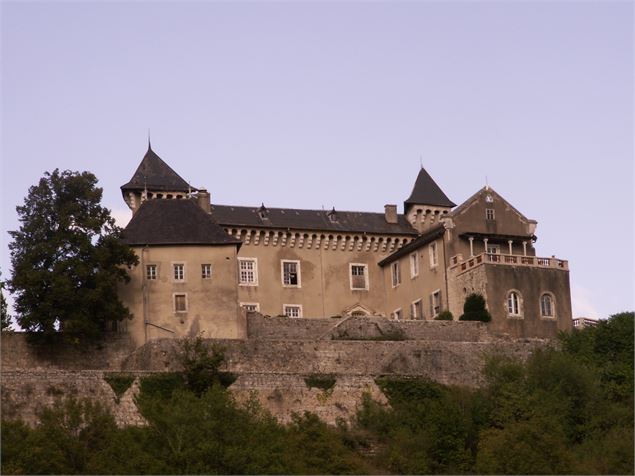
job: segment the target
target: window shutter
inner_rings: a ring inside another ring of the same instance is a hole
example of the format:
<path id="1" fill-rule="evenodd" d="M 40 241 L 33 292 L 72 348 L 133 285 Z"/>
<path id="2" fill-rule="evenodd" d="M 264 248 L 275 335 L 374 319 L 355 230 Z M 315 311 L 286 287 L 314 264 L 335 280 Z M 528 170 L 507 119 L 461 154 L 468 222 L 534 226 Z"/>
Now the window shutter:
<path id="1" fill-rule="evenodd" d="M 429 297 L 430 307 L 430 316 L 434 316 L 434 296 L 432 293 Z"/>

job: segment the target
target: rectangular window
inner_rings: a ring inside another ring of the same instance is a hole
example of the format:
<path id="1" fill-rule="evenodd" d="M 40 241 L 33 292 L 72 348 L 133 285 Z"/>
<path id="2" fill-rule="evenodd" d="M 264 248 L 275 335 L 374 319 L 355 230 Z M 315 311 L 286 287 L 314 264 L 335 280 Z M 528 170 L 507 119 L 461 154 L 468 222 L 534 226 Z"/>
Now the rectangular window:
<path id="1" fill-rule="evenodd" d="M 368 268 L 366 264 L 350 264 L 350 286 L 352 290 L 366 290 L 369 288 L 368 283 Z"/>
<path id="2" fill-rule="evenodd" d="M 186 266 L 182 263 L 175 263 L 177 264 L 173 264 L 173 277 L 175 281 L 182 281 L 185 279 L 184 270 L 184 266 Z"/>
<path id="3" fill-rule="evenodd" d="M 302 316 L 302 306 L 300 305 L 294 305 L 284 304 L 283 307 L 283 312 L 286 317 L 293 318 L 301 318 Z"/>
<path id="4" fill-rule="evenodd" d="M 430 295 L 430 312 L 432 318 L 438 316 L 441 311 L 441 291 L 437 290 Z"/>
<path id="5" fill-rule="evenodd" d="M 486 220 L 495 220 L 495 210 L 490 208 L 487 208 L 486 211 Z"/>
<path id="6" fill-rule="evenodd" d="M 392 283 L 392 287 L 394 287 L 398 286 L 401 282 L 400 264 L 399 261 L 395 261 L 397 262 L 392 263 L 391 267 Z"/>
<path id="7" fill-rule="evenodd" d="M 415 301 L 411 304 L 411 318 L 416 320 L 423 319 L 423 311 L 422 302 L 420 298 L 419 300 Z"/>
<path id="8" fill-rule="evenodd" d="M 429 254 L 430 268 L 433 268 L 438 266 L 438 251 L 437 242 L 432 242 L 429 246 Z"/>
<path id="9" fill-rule="evenodd" d="M 260 310 L 259 303 L 240 303 L 240 306 L 247 311 L 252 312 L 259 312 Z"/>
<path id="10" fill-rule="evenodd" d="M 419 255 L 415 252 L 410 255 L 410 262 L 411 278 L 418 276 L 419 272 Z"/>
<path id="11" fill-rule="evenodd" d="M 394 320 L 401 320 L 402 318 L 402 309 L 400 308 L 398 309 L 396 309 L 392 314 Z"/>
<path id="12" fill-rule="evenodd" d="M 177 312 L 187 312 L 187 298 L 186 294 L 174 294 L 174 311 Z"/>
<path id="13" fill-rule="evenodd" d="M 239 284 L 246 286 L 258 286 L 257 261 L 255 258 L 238 258 L 239 268 Z"/>
<path id="14" fill-rule="evenodd" d="M 157 278 L 157 265 L 152 264 L 150 265 L 146 265 L 146 279 L 149 280 L 156 280 Z"/>
<path id="15" fill-rule="evenodd" d="M 212 268 L 211 264 L 202 264 L 201 267 L 201 273 L 202 279 L 211 279 L 212 275 Z"/>
<path id="16" fill-rule="evenodd" d="M 291 287 L 300 287 L 300 261 L 295 261 L 281 260 L 282 272 L 282 282 L 284 286 Z"/>
<path id="17" fill-rule="evenodd" d="M 487 249 L 487 253 L 490 254 L 500 254 L 500 245 L 489 245 L 488 243 Z"/>

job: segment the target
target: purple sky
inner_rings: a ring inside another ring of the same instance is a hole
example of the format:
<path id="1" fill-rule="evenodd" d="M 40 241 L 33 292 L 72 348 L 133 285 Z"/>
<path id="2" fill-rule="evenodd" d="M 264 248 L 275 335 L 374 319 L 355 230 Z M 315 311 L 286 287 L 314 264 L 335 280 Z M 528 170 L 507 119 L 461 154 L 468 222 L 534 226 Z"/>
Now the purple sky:
<path id="1" fill-rule="evenodd" d="M 129 216 L 118 187 L 128 181 L 145 152 L 149 127 L 154 150 L 194 186 L 207 186 L 215 203 L 351 210 L 382 211 L 385 203 L 401 204 L 410 192 L 421 161 L 452 200 L 460 204 L 488 181 L 490 185 L 528 217 L 538 220 L 537 254 L 570 259 L 574 316 L 603 317 L 633 307 L 633 5 L 629 2 L 477 2 L 165 3 L 130 2 L 2 3 L 2 231 L 1 269 L 5 278 L 10 274 L 7 230 L 18 228 L 15 207 L 43 174 L 55 168 L 93 171 L 104 189 L 104 203 L 125 223 Z"/>

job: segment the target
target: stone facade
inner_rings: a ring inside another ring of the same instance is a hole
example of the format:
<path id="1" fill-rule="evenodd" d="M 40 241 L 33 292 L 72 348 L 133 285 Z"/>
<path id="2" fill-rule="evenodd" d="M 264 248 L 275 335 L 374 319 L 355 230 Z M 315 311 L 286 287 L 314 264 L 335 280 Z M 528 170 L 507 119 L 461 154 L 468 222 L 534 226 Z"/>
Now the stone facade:
<path id="1" fill-rule="evenodd" d="M 120 290 L 123 301 L 131 308 L 134 318 L 126 328 L 137 346 L 158 338 L 185 336 L 204 331 L 207 337 L 244 339 L 248 323 L 238 307 L 272 316 L 318 319 L 333 316 L 377 316 L 394 320 L 431 320 L 446 309 L 459 319 L 465 298 L 471 292 L 482 293 L 494 320 L 489 331 L 521 337 L 555 337 L 557 330 L 571 329 L 571 311 L 568 262 L 554 258 L 538 258 L 534 247 L 536 225 L 490 187 L 484 187 L 457 208 L 423 168 L 419 171 L 411 196 L 404 202 L 404 214 L 397 213 L 397 205 L 387 205 L 384 213 L 330 211 L 231 206 L 213 203 L 207 190 L 192 188 L 150 149 L 131 180 L 121 190 L 134 215 L 124 235 L 140 257 L 140 265 L 132 271 L 132 282 Z M 195 203 L 198 216 L 190 206 L 166 206 L 172 202 Z"/>

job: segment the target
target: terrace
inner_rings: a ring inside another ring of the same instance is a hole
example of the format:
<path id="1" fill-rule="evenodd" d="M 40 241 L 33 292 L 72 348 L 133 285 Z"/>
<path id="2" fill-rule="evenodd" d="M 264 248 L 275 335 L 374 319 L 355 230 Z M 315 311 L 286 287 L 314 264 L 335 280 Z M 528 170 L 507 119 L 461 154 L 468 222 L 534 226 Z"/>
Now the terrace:
<path id="1" fill-rule="evenodd" d="M 553 257 L 549 258 L 530 256 L 493 253 L 482 253 L 466 260 L 462 261 L 458 255 L 451 258 L 451 265 L 450 269 L 455 271 L 460 274 L 468 270 L 483 264 L 491 264 L 515 266 L 554 269 L 568 270 L 568 261 Z"/>

